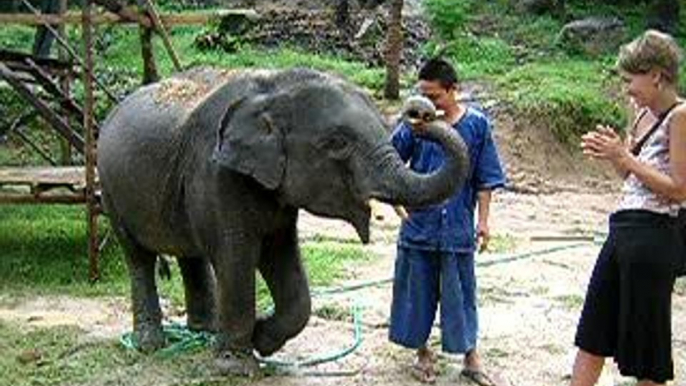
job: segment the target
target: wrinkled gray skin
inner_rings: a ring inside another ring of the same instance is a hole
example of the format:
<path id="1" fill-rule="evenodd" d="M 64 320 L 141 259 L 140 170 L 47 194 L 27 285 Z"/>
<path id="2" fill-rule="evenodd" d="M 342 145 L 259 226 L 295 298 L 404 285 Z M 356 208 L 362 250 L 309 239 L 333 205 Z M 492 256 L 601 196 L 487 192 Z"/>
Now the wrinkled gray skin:
<path id="1" fill-rule="evenodd" d="M 218 331 L 217 364 L 223 373 L 251 374 L 258 368 L 252 349 L 265 356 L 272 354 L 303 329 L 310 315 L 310 294 L 299 251 L 296 226 L 299 207 L 325 217 L 344 219 L 353 225 L 364 242 L 369 240 L 370 197 L 392 204 L 419 206 L 440 201 L 454 193 L 461 183 L 467 166 L 466 148 L 459 136 L 439 124 L 432 125 L 429 134 L 444 144 L 448 156 L 443 168 L 432 175 L 417 175 L 407 169 L 391 145 L 382 118 L 368 97 L 346 82 L 318 72 L 300 69 L 277 72 L 230 72 L 206 69 L 194 69 L 158 84 L 145 86 L 120 103 L 103 125 L 98 144 L 99 158 L 98 170 L 103 189 L 103 202 L 125 251 L 131 279 L 135 335 L 144 350 L 154 350 L 164 344 L 154 270 L 158 253 L 177 256 L 184 283 L 189 326 L 193 329 Z M 263 318 L 255 318 L 255 272 L 256 268 L 265 279 L 275 303 L 275 313 Z"/>

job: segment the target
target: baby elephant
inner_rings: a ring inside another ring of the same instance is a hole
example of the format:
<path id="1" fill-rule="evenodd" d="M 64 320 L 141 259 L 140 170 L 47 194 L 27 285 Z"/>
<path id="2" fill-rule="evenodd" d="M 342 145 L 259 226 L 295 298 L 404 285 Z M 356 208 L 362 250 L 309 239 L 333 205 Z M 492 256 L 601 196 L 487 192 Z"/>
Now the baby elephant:
<path id="1" fill-rule="evenodd" d="M 406 168 L 389 141 L 384 121 L 370 99 L 356 87 L 336 77 L 306 69 L 269 71 L 196 68 L 134 92 L 112 111 L 104 124 L 98 142 L 99 159 L 98 170 L 103 189 L 103 203 L 124 249 L 131 279 L 134 332 L 143 350 L 153 350 L 164 345 L 158 296 L 155 280 L 155 263 L 159 254 L 176 255 L 184 282 L 189 328 L 217 332 L 217 366 L 226 374 L 253 374 L 258 368 L 253 351 L 268 357 L 304 328 L 310 315 L 310 294 L 299 251 L 296 224 L 300 207 L 316 215 L 345 220 L 354 226 L 363 242 L 369 241 L 370 198 L 397 205 L 422 206 L 444 200 L 458 188 L 468 167 L 464 144 L 456 133 L 436 121 L 425 132 L 443 145 L 448 158 L 442 168 L 431 175 L 418 175 Z M 274 313 L 256 321 L 255 300 L 255 273 L 257 269 L 265 280 L 275 304 Z"/>

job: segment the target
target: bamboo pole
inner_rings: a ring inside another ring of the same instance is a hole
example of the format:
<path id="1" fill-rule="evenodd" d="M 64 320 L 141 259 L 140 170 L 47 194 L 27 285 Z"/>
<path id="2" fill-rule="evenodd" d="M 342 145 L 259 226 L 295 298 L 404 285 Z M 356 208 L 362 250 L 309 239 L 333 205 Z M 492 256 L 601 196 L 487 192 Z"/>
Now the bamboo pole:
<path id="1" fill-rule="evenodd" d="M 93 64 L 93 32 L 92 17 L 93 0 L 85 0 L 82 12 L 82 28 L 84 51 L 84 65 L 83 78 L 85 99 L 84 108 L 85 154 L 86 168 L 85 174 L 86 182 L 85 195 L 87 206 L 88 248 L 90 280 L 96 281 L 99 277 L 98 219 L 98 205 L 95 188 L 96 146 L 95 140 L 96 136 L 94 121 L 94 92 L 93 85 L 94 81 Z"/>
<path id="2" fill-rule="evenodd" d="M 167 30 L 164 23 L 161 21 L 160 16 L 155 5 L 152 0 L 145 0 L 148 10 L 150 16 L 154 26 L 157 31 L 160 35 L 163 41 L 165 47 L 175 67 L 176 71 L 181 71 L 182 67 L 177 53 L 174 48 L 172 44 Z"/>
<path id="3" fill-rule="evenodd" d="M 69 142 L 64 139 L 60 139 L 61 157 L 61 165 L 70 165 L 72 162 L 72 150 Z M 60 78 L 60 89 L 63 94 L 68 97 L 71 92 L 71 75 L 69 71 L 66 71 Z M 65 62 L 68 60 L 68 53 L 63 46 L 59 46 L 58 57 L 60 61 Z M 64 15 L 68 10 L 68 0 L 59 0 L 59 15 Z M 66 30 L 66 25 L 63 24 L 58 26 L 58 31 L 61 38 L 66 41 L 68 38 Z M 68 114 L 65 114 L 65 120 L 69 120 Z"/>

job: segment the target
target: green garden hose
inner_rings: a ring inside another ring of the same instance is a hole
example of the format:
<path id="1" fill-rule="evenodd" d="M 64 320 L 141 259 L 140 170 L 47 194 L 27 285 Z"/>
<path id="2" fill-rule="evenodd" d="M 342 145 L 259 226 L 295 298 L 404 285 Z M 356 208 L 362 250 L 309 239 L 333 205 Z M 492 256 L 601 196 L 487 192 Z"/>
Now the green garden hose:
<path id="1" fill-rule="evenodd" d="M 295 368 L 307 367 L 338 360 L 354 352 L 362 344 L 362 307 L 358 298 L 351 307 L 354 329 L 354 342 L 346 348 L 326 354 L 314 356 L 303 360 L 289 361 L 264 358 L 257 358 L 260 362 L 268 366 Z M 197 332 L 191 331 L 181 324 L 170 324 L 163 327 L 164 335 L 171 344 L 155 354 L 164 357 L 171 357 L 183 352 L 187 352 L 198 348 L 211 346 L 214 342 L 214 338 L 212 334 L 204 332 Z M 488 267 L 499 264 L 503 264 L 589 245 L 587 241 L 515 254 L 504 255 L 484 261 L 477 261 L 476 266 L 481 267 Z M 345 286 L 316 289 L 312 292 L 313 297 L 323 296 L 355 291 L 367 288 L 379 286 L 392 283 L 393 277 L 384 279 L 368 281 Z M 138 349 L 138 345 L 132 332 L 128 332 L 122 336 L 120 340 L 123 346 L 129 349 Z M 599 244 L 598 240 L 594 239 L 592 243 Z"/>

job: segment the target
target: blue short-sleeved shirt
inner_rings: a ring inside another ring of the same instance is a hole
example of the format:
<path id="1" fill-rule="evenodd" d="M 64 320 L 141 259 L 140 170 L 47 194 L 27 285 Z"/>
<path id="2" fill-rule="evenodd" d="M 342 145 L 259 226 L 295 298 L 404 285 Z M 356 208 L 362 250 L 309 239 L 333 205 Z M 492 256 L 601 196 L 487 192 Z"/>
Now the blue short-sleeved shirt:
<path id="1" fill-rule="evenodd" d="M 505 177 L 492 135 L 490 121 L 482 112 L 473 107 L 469 107 L 461 119 L 453 125 L 466 143 L 469 153 L 470 167 L 463 188 L 443 203 L 423 208 L 415 208 L 410 211 L 410 216 L 401 226 L 399 244 L 406 247 L 429 250 L 435 250 L 455 252 L 472 252 L 475 248 L 475 235 L 474 212 L 477 201 L 477 191 L 487 189 L 493 189 L 505 185 Z M 444 154 L 442 146 L 437 142 L 415 135 L 409 125 L 401 123 L 392 135 L 392 143 L 404 161 L 408 162 L 411 169 L 420 173 L 429 173 L 439 168 L 443 164 Z"/>

